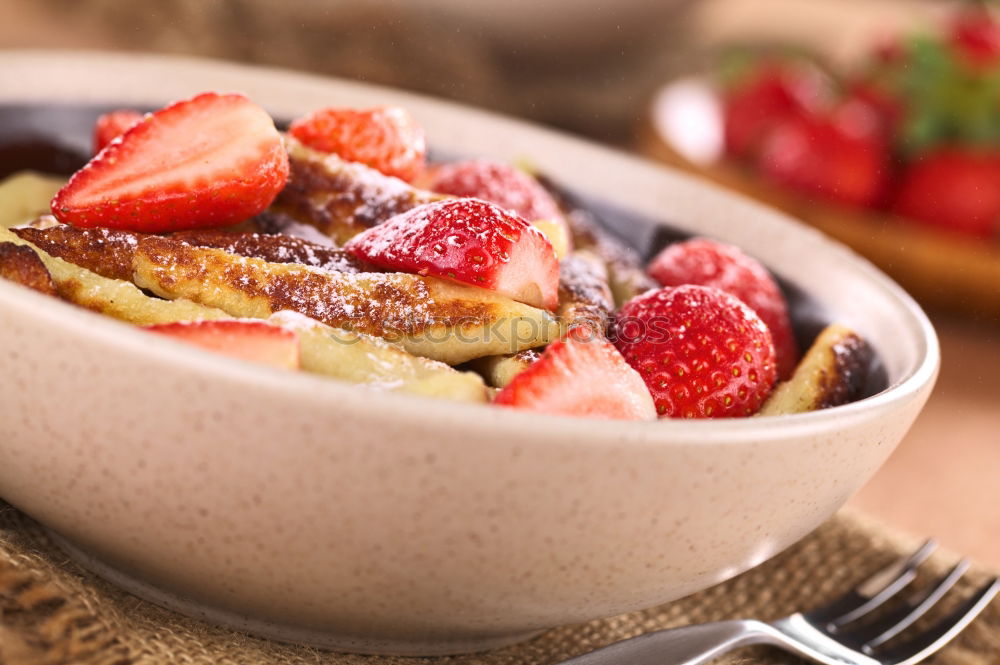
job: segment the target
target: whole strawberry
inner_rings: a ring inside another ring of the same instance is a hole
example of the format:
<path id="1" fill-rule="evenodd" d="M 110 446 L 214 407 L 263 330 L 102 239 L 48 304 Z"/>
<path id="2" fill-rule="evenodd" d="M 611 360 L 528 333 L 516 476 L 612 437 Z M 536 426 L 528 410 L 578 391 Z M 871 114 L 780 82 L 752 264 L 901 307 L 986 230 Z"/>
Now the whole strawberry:
<path id="1" fill-rule="evenodd" d="M 803 61 L 773 61 L 765 60 L 746 71 L 724 90 L 723 118 L 725 146 L 728 153 L 735 157 L 750 158 L 756 155 L 762 141 L 774 126 L 796 116 L 807 113 L 821 105 L 828 93 L 828 83 L 815 66 Z"/>
<path id="2" fill-rule="evenodd" d="M 147 116 L 105 147 L 88 164 L 75 173 L 51 201 L 52 214 L 61 222 L 85 228 L 101 227 L 151 233 L 231 225 L 260 213 L 271 203 L 288 180 L 289 164 L 284 144 L 268 113 L 242 95 L 208 93 L 175 103 Z"/>
<path id="3" fill-rule="evenodd" d="M 363 163 L 387 175 L 410 181 L 423 172 L 426 156 L 426 142 L 423 130 L 406 110 L 396 107 L 378 107 L 365 110 L 333 108 L 320 109 L 291 123 L 289 133 L 304 144 L 319 151 L 333 153 L 346 160 Z"/>
<path id="4" fill-rule="evenodd" d="M 676 286 L 691 284 L 714 287 L 736 296 L 756 312 L 770 330 L 775 349 L 778 376 L 784 379 L 791 375 L 798 360 L 798 351 L 785 298 L 773 277 L 762 264 L 736 247 L 706 239 L 695 239 L 668 246 L 649 263 L 648 273 L 663 286 Z"/>
<path id="5" fill-rule="evenodd" d="M 877 112 L 857 99 L 828 114 L 799 115 L 776 125 L 761 144 L 758 167 L 765 178 L 779 185 L 807 195 L 861 207 L 870 207 L 882 202 L 889 183 L 890 153 Z"/>
<path id="6" fill-rule="evenodd" d="M 952 22 L 949 38 L 951 46 L 959 56 L 965 59 L 969 64 L 986 69 L 995 66 L 1000 59 L 1000 24 L 985 7 L 971 6 L 956 15 Z"/>
<path id="7" fill-rule="evenodd" d="M 627 302 L 620 310 L 613 331 L 615 344 L 626 360 L 643 378 L 652 395 L 659 415 L 663 417 L 688 418 L 717 418 L 749 416 L 756 412 L 769 394 L 776 379 L 773 344 L 767 327 L 755 312 L 736 297 L 713 287 L 686 285 L 649 291 Z"/>
<path id="8" fill-rule="evenodd" d="M 510 298 L 533 306 L 554 309 L 558 303 L 559 265 L 552 246 L 546 236 L 523 219 L 493 204 L 477 199 L 447 199 L 413 208 L 352 238 L 343 248 L 357 257 L 383 269 L 435 276 L 495 291 Z"/>
<path id="9" fill-rule="evenodd" d="M 562 220 L 562 213 L 552 196 L 531 176 L 508 164 L 482 159 L 476 159 L 439 165 L 430 170 L 426 185 L 432 191 L 462 197 L 472 197 L 486 200 L 514 212 L 529 222 L 540 220 Z"/>
<path id="10" fill-rule="evenodd" d="M 987 149 L 972 149 L 957 147 L 945 147 L 926 153 L 909 165 L 904 172 L 892 209 L 896 213 L 930 226 L 986 239 L 1000 237 L 1000 151 Z"/>
<path id="11" fill-rule="evenodd" d="M 98 153 L 109 143 L 142 120 L 143 115 L 137 111 L 130 109 L 119 109 L 101 115 L 95 123 L 94 134 L 94 154 Z"/>

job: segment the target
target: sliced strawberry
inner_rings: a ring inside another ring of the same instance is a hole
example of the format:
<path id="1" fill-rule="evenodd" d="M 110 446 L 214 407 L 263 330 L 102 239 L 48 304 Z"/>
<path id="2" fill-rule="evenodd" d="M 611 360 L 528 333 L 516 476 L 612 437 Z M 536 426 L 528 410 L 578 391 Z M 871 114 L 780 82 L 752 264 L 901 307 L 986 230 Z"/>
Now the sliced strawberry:
<path id="1" fill-rule="evenodd" d="M 629 364 L 643 376 L 661 416 L 691 418 L 715 418 L 749 416 L 757 411 L 772 389 L 776 378 L 773 343 L 767 327 L 755 312 L 734 296 L 713 287 L 686 285 L 649 291 L 627 302 L 620 310 L 613 330 L 615 344 Z"/>
<path id="2" fill-rule="evenodd" d="M 98 153 L 109 143 L 142 120 L 143 115 L 137 111 L 130 109 L 120 109 L 101 115 L 95 123 L 94 134 L 94 154 Z"/>
<path id="3" fill-rule="evenodd" d="M 299 337 L 294 331 L 260 321 L 219 319 L 190 322 L 160 324 L 145 326 L 146 330 L 171 337 L 179 341 L 235 358 L 285 369 L 297 369 L 299 365 Z"/>
<path id="4" fill-rule="evenodd" d="M 954 147 L 939 149 L 923 156 L 909 166 L 904 173 L 893 208 L 894 212 L 931 226 L 983 238 L 1000 237 L 1000 152 L 993 150 L 971 150 Z"/>
<path id="5" fill-rule="evenodd" d="M 736 247 L 706 239 L 695 239 L 668 246 L 649 263 L 648 273 L 663 286 L 678 286 L 690 284 L 714 287 L 736 296 L 757 313 L 770 330 L 776 351 L 778 376 L 783 379 L 790 377 L 798 360 L 798 351 L 785 299 L 775 280 L 762 264 Z"/>
<path id="6" fill-rule="evenodd" d="M 351 239 L 343 248 L 356 256 L 383 269 L 441 277 L 491 290 L 533 306 L 554 309 L 558 303 L 559 266 L 552 246 L 546 236 L 523 219 L 502 209 L 498 206 L 478 199 L 450 199 L 423 205 L 402 213 L 382 224 L 369 229 Z"/>
<path id="7" fill-rule="evenodd" d="M 655 420 L 657 415 L 652 399 L 641 376 L 629 366 L 611 343 L 594 335 L 585 328 L 572 328 L 566 336 L 550 345 L 539 359 L 515 377 L 495 398 L 494 404 L 554 415 L 627 420 Z"/>
<path id="8" fill-rule="evenodd" d="M 569 228 L 558 205 L 549 192 L 532 176 L 508 164 L 484 159 L 478 159 L 439 165 L 430 169 L 422 185 L 435 192 L 457 196 L 483 199 L 515 213 L 529 222 L 548 221 L 561 227 L 560 237 L 571 238 Z M 565 247 L 567 254 L 572 248 Z"/>
<path id="9" fill-rule="evenodd" d="M 289 166 L 282 140 L 267 113 L 240 94 L 205 93 L 159 110 L 126 131 L 119 141 L 112 142 L 71 178 L 52 200 L 52 212 L 60 222 L 82 227 L 104 227 L 143 232 L 160 232 L 231 225 L 259 213 L 268 206 L 287 181 Z"/>
<path id="10" fill-rule="evenodd" d="M 423 130 L 406 110 L 396 107 L 378 107 L 364 110 L 329 108 L 318 110 L 291 123 L 289 133 L 303 143 L 316 150 L 337 154 L 345 160 L 363 163 L 385 174 L 410 181 L 422 173 L 426 157 L 426 143 Z"/>

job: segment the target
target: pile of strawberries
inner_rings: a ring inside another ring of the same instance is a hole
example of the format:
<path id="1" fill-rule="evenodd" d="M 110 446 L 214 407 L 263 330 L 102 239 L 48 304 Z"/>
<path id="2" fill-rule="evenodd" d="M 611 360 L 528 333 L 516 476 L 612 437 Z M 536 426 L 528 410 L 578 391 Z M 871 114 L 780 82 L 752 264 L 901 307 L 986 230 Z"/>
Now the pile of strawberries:
<path id="1" fill-rule="evenodd" d="M 757 411 L 779 378 L 790 375 L 798 356 L 784 297 L 766 268 L 739 250 L 707 239 L 668 246 L 649 266 L 650 275 L 663 285 L 623 304 L 607 332 L 584 325 L 573 327 L 495 396 L 495 404 L 553 414 L 625 419 L 745 417 Z M 496 292 L 523 303 L 553 311 L 559 306 L 560 266 L 548 237 L 529 222 L 542 217 L 563 218 L 558 204 L 534 178 L 509 166 L 479 159 L 427 168 L 424 134 L 418 124 L 401 109 L 344 110 L 331 107 L 293 121 L 288 133 L 313 148 L 363 163 L 387 175 L 420 182 L 434 191 L 457 196 L 414 208 L 353 237 L 343 248 L 380 269 L 438 277 Z M 52 200 L 52 212 L 60 222 L 82 227 L 106 227 L 153 233 L 233 225 L 265 210 L 286 184 L 290 169 L 284 141 L 268 114 L 242 95 L 206 93 L 143 116 L 127 110 L 103 115 L 95 130 L 96 155 Z M 283 367 L 296 367 L 295 334 L 261 321 L 208 321 L 154 327 L 155 331 L 211 349 Z"/>
<path id="2" fill-rule="evenodd" d="M 959 12 L 940 35 L 917 34 L 907 38 L 894 38 L 879 45 L 860 71 L 841 77 L 831 74 L 817 59 L 800 54 L 731 54 L 721 71 L 722 77 L 726 150 L 730 157 L 754 168 L 764 179 L 807 196 L 860 207 L 884 210 L 922 224 L 980 238 L 1000 238 L 1000 24 L 978 2 Z"/>

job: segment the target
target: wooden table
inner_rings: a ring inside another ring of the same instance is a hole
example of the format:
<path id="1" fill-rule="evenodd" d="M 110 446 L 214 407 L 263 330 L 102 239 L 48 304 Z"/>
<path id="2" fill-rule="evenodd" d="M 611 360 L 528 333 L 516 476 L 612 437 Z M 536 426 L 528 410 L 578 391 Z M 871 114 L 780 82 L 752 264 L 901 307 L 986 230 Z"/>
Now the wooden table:
<path id="1" fill-rule="evenodd" d="M 911 431 L 875 477 L 850 503 L 891 524 L 918 535 L 933 535 L 946 547 L 963 553 L 982 563 L 1000 570 L 1000 325 L 974 323 L 936 314 L 934 320 L 942 346 L 942 370 L 935 390 Z"/>

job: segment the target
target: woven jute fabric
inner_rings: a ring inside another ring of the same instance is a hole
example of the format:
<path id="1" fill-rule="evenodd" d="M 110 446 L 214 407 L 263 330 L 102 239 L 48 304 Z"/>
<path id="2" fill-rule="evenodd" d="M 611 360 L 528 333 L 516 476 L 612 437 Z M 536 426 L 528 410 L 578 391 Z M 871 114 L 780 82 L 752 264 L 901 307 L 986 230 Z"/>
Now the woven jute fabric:
<path id="1" fill-rule="evenodd" d="M 0 665 L 116 665 L 181 663 L 190 665 L 309 664 L 356 665 L 546 665 L 645 632 L 692 623 L 750 617 L 768 620 L 825 602 L 914 547 L 914 541 L 891 534 L 862 515 L 841 513 L 793 548 L 753 570 L 724 583 L 674 603 L 578 625 L 552 629 L 524 643 L 484 653 L 436 658 L 411 658 L 341 654 L 263 640 L 196 621 L 141 600 L 106 583 L 75 565 L 48 539 L 44 530 L 29 518 L 0 501 Z M 1000 602 L 995 603 L 962 635 L 931 661 L 937 665 L 1000 665 Z M 754 648 L 718 660 L 727 665 L 790 664 L 801 662 L 774 649 Z M 959 598 L 987 578 L 992 572 L 975 566 L 956 594 Z M 927 574 L 940 574 L 954 559 L 946 554 L 934 557 Z"/>

